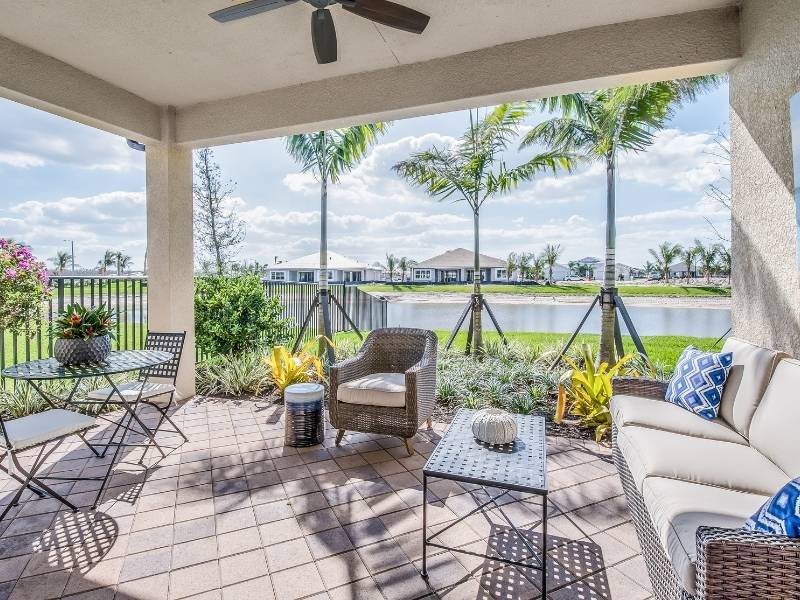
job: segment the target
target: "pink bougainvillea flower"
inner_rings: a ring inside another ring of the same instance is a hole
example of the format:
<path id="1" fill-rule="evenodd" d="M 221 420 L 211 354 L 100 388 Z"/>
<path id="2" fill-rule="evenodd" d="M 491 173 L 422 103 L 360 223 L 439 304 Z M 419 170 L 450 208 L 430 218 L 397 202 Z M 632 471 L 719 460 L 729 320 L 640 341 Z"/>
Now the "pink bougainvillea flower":
<path id="1" fill-rule="evenodd" d="M 5 269 L 5 274 L 7 279 L 11 280 L 15 280 L 16 279 L 18 275 L 18 271 L 14 268 L 9 267 Z"/>

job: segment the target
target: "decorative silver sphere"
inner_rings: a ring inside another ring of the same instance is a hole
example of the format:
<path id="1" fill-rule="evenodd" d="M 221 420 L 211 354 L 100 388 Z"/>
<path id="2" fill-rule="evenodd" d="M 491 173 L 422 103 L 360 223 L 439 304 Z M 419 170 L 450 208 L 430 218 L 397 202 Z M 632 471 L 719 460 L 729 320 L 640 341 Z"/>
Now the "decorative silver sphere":
<path id="1" fill-rule="evenodd" d="M 512 443 L 515 439 L 517 435 L 517 427 L 515 419 L 507 411 L 495 408 L 486 408 L 477 412 L 473 418 L 472 423 L 472 431 L 474 436 L 480 441 L 492 445 L 500 445 Z"/>

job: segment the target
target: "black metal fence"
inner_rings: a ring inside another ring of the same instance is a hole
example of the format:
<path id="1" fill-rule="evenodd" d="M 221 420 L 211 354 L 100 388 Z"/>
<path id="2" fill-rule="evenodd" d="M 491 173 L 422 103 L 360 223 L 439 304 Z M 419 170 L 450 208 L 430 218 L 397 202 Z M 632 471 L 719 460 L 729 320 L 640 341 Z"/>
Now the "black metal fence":
<path id="1" fill-rule="evenodd" d="M 387 301 L 364 292 L 356 286 L 343 284 L 330 284 L 330 293 L 347 313 L 358 328 L 363 332 L 387 326 Z M 289 333 L 290 337 L 296 337 L 319 289 L 317 283 L 303 283 L 264 281 L 267 296 L 278 296 L 284 307 L 283 318 L 289 318 L 294 323 Z M 330 303 L 331 325 L 333 333 L 348 331 L 352 329 L 339 306 L 335 302 Z M 318 333 L 316 316 L 314 316 L 304 334 L 303 343 L 313 339 Z"/>
<path id="2" fill-rule="evenodd" d="M 117 316 L 113 349 L 143 349 L 147 331 L 148 299 L 146 277 L 88 276 L 60 276 L 50 278 L 53 291 L 44 311 L 46 317 L 40 325 L 22 335 L 0 330 L 0 370 L 19 362 L 51 357 L 53 343 L 49 335 L 50 322 L 68 305 L 75 302 L 94 307 L 102 303 L 114 310 Z M 333 284 L 331 291 L 360 329 L 366 331 L 387 325 L 387 306 L 385 300 L 372 296 L 351 285 Z M 284 307 L 284 316 L 292 319 L 293 324 L 288 334 L 296 336 L 318 290 L 317 284 L 292 283 L 264 281 L 265 293 L 270 296 L 277 296 Z M 334 333 L 348 331 L 350 327 L 339 308 L 331 305 L 331 319 Z M 317 334 L 315 319 L 303 338 L 311 339 Z"/>

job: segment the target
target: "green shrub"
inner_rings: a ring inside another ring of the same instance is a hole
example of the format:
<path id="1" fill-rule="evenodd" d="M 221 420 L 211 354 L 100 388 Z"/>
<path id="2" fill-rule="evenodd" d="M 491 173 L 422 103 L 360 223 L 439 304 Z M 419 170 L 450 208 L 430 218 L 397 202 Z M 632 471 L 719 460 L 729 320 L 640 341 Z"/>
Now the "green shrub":
<path id="1" fill-rule="evenodd" d="M 267 297 L 261 279 L 253 273 L 237 276 L 207 276 L 197 278 L 195 284 L 195 320 L 197 345 L 206 352 L 213 355 L 235 355 L 288 342 L 289 320 L 281 318 L 283 308 L 277 297 Z"/>
<path id="2" fill-rule="evenodd" d="M 225 355 L 215 356 L 198 364 L 196 368 L 196 385 L 198 393 L 205 395 L 253 395 L 268 392 L 271 388 L 269 368 L 264 362 L 262 353 L 254 351 L 243 353 L 239 355 Z"/>

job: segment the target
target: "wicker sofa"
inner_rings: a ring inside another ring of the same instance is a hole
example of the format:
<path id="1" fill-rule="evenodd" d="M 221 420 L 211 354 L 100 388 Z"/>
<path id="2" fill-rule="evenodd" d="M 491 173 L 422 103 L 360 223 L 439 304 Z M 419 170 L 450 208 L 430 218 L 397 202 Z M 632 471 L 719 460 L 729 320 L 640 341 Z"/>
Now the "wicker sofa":
<path id="1" fill-rule="evenodd" d="M 615 378 L 611 409 L 613 420 L 613 452 L 656 597 L 661 600 L 721 599 L 777 599 L 800 598 L 800 540 L 746 531 L 741 526 L 763 503 L 791 479 L 800 476 L 800 362 L 779 353 L 731 337 L 723 348 L 733 352 L 734 362 L 724 389 L 719 418 L 711 422 L 664 400 L 667 383 L 647 379 Z"/>
<path id="2" fill-rule="evenodd" d="M 330 421 L 338 431 L 336 442 L 337 446 L 347 430 L 351 431 L 398 436 L 404 440 L 408 454 L 412 454 L 411 440 L 421 424 L 427 421 L 430 428 L 435 402 L 437 348 L 439 343 L 433 331 L 409 328 L 387 328 L 371 331 L 357 355 L 331 367 L 329 373 L 330 388 L 329 401 Z"/>

